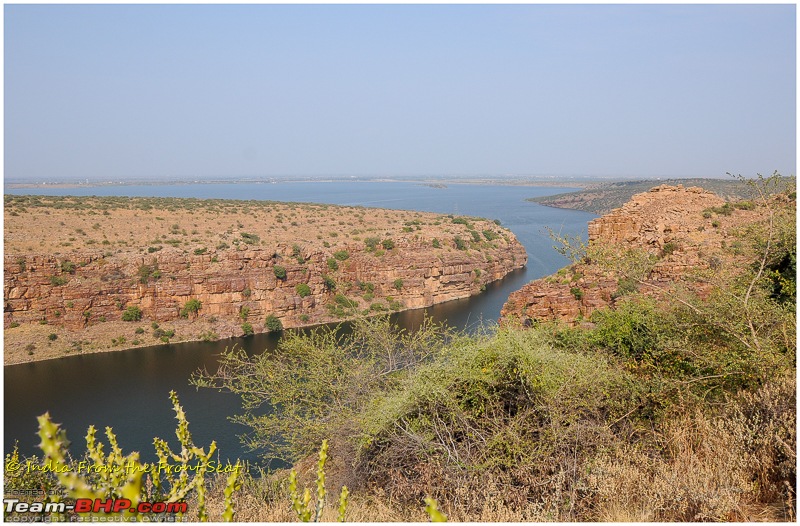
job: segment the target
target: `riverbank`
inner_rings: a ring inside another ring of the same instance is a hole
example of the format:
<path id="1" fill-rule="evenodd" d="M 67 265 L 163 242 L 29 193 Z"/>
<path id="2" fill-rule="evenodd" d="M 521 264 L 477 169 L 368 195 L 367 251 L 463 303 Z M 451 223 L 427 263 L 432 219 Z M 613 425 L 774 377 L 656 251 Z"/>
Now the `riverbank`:
<path id="1" fill-rule="evenodd" d="M 217 339 L 353 319 L 357 316 L 419 308 L 480 293 L 487 284 L 526 264 L 525 250 L 510 231 L 487 219 L 440 214 L 341 206 L 251 201 L 154 198 L 5 196 L 5 365 L 92 352 L 112 351 L 169 342 Z"/>

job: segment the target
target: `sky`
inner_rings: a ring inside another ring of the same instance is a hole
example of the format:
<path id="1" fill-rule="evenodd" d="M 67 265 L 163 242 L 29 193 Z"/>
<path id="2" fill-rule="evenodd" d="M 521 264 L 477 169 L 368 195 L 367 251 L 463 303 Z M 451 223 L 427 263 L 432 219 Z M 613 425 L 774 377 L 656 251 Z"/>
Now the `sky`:
<path id="1" fill-rule="evenodd" d="M 480 176 L 576 175 L 604 177 L 723 177 L 727 174 L 796 174 L 796 7 L 791 5 L 13 5 L 4 5 L 4 168 L 6 180 L 193 178 L 352 175 L 405 176 L 445 175 Z"/>

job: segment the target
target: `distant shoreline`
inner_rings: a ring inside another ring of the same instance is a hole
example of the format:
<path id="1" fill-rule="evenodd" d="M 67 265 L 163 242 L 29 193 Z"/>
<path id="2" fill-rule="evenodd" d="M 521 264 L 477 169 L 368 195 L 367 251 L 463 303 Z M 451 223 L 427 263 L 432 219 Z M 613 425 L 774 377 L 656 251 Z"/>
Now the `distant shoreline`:
<path id="1" fill-rule="evenodd" d="M 291 179 L 235 179 L 225 180 L 217 179 L 155 181 L 149 180 L 134 180 L 85 183 L 73 182 L 23 182 L 5 183 L 3 188 L 12 189 L 31 189 L 52 188 L 56 189 L 73 188 L 95 188 L 141 186 L 181 186 L 215 184 L 278 184 L 355 182 L 370 183 L 395 183 L 436 184 L 465 184 L 482 185 L 566 187 L 584 188 L 597 182 L 586 180 L 549 180 L 536 179 L 530 180 L 518 178 L 512 179 L 454 178 L 440 178 L 436 179 L 418 178 L 413 179 L 397 178 L 332 178 L 312 179 L 295 178 Z"/>
<path id="2" fill-rule="evenodd" d="M 99 181 L 85 182 L 74 180 L 47 182 L 23 181 L 4 182 L 5 189 L 77 188 L 92 188 L 138 186 L 179 186 L 217 184 L 276 184 L 356 182 L 371 183 L 410 183 L 430 185 L 455 184 L 543 187 L 571 187 L 581 189 L 588 189 L 612 183 L 646 182 L 652 182 L 657 185 L 663 182 L 672 181 L 705 179 L 712 180 L 726 180 L 724 177 L 683 178 L 667 177 L 620 177 L 558 176 L 511 176 L 507 177 L 453 176 L 404 177 L 400 176 L 328 176 L 319 178 L 298 176 L 298 177 L 231 178 L 185 179 L 156 180 L 148 179 L 129 179 L 121 181 Z"/>

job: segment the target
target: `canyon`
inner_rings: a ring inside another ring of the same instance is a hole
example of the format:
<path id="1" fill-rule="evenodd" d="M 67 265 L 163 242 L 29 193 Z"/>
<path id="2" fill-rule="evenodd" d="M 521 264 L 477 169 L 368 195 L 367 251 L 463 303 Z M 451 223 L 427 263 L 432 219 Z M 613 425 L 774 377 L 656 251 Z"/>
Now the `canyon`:
<path id="1" fill-rule="evenodd" d="M 355 317 L 429 306 L 480 293 L 486 285 L 527 264 L 525 249 L 510 231 L 487 219 L 404 211 L 273 202 L 145 198 L 101 198 L 6 196 L 5 221 L 4 293 L 5 364 L 170 342 L 224 338 L 339 321 Z"/>

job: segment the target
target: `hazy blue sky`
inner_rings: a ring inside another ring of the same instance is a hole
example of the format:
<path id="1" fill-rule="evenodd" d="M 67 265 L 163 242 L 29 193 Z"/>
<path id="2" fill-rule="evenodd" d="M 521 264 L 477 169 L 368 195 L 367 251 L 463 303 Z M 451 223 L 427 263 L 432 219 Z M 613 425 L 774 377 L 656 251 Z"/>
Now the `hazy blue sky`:
<path id="1" fill-rule="evenodd" d="M 451 174 L 570 174 L 640 176 L 722 176 L 726 173 L 796 173 L 795 5 L 569 6 L 565 5 L 445 6 L 110 5 L 5 5 L 5 175 L 10 179 L 260 176 L 322 174 L 394 175 Z"/>

